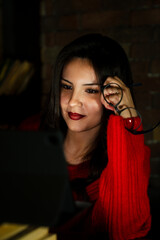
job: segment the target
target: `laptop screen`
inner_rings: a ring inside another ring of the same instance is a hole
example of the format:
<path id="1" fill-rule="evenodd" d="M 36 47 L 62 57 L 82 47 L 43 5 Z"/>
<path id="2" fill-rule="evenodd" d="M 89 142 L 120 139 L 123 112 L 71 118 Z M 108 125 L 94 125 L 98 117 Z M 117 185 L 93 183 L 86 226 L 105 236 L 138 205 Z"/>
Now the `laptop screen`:
<path id="1" fill-rule="evenodd" d="M 27 131 L 5 130 L 1 130 L 0 133 L 0 192 L 0 222 L 13 222 L 51 226 L 60 224 L 60 223 L 71 216 L 75 212 L 75 207 L 70 187 L 67 168 L 63 152 L 62 141 L 62 134 L 58 131 Z"/>

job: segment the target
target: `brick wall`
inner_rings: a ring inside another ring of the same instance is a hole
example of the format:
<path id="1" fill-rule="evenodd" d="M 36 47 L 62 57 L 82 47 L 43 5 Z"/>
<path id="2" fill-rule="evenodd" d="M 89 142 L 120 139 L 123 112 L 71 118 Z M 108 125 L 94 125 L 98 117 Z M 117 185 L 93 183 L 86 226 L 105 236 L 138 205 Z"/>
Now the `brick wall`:
<path id="1" fill-rule="evenodd" d="M 64 45 L 79 36 L 86 33 L 93 32 L 99 32 L 107 35 L 118 41 L 124 48 L 129 58 L 135 82 L 142 82 L 143 86 L 136 89 L 136 101 L 140 111 L 145 119 L 149 122 L 154 115 L 159 121 L 160 117 L 160 34 L 160 0 L 122 0 L 80 0 L 41 0 L 41 50 L 43 90 L 42 95 L 42 106 L 49 89 L 52 73 L 52 67 L 58 52 Z M 153 184 L 160 186 L 160 130 L 147 134 L 145 137 L 145 142 L 150 146 L 152 151 L 151 160 L 151 172 Z"/>

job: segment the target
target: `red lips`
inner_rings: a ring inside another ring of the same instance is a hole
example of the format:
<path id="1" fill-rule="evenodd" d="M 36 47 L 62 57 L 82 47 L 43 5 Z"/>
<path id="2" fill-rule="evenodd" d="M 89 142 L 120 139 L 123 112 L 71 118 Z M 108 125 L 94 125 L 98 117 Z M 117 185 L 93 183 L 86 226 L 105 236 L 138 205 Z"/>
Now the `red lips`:
<path id="1" fill-rule="evenodd" d="M 85 116 L 77 113 L 68 112 L 69 117 L 73 120 L 79 120 Z"/>

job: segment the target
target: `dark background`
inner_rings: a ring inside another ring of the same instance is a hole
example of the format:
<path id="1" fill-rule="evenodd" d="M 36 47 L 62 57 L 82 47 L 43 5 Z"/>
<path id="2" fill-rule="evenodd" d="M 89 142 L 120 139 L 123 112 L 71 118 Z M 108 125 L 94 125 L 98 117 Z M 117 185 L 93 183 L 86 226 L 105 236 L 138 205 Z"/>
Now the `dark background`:
<path id="1" fill-rule="evenodd" d="M 34 75 L 31 80 L 27 89 L 21 94 L 17 96 L 12 95 L 6 96 L 0 96 L 0 108 L 1 114 L 0 123 L 4 125 L 6 123 L 12 125 L 19 124 L 23 119 L 40 111 L 41 105 L 41 73 L 40 50 L 40 13 L 40 1 L 36 0 L 21 1 L 19 0 L 0 0 L 0 58 L 1 62 L 8 58 L 12 60 L 29 61 L 34 65 L 35 71 Z"/>
<path id="2" fill-rule="evenodd" d="M 22 96 L 24 107 L 27 111 L 20 112 L 17 103 L 13 106 L 19 110 L 15 110 L 19 119 L 21 119 L 32 114 L 43 108 L 48 93 L 52 75 L 52 68 L 58 52 L 64 45 L 79 36 L 86 33 L 93 32 L 99 32 L 107 35 L 118 41 L 124 48 L 128 56 L 133 73 L 134 81 L 143 83 L 143 88 L 137 89 L 136 94 L 136 101 L 144 118 L 149 122 L 154 115 L 160 120 L 160 22 L 160 0 L 97 0 L 43 0 L 39 1 L 33 0 L 0 0 L 0 61 L 9 56 L 14 58 L 27 59 L 34 62 L 36 67 L 36 74 L 27 93 Z M 160 188 L 160 131 L 155 131 L 145 135 L 145 142 L 151 149 L 151 171 L 150 186 L 155 190 L 154 194 L 159 202 Z M 4 108 L 9 105 L 7 99 L 0 100 L 0 105 Z M 2 116 L 4 112 L 0 109 Z M 10 122 L 13 122 L 11 117 Z"/>

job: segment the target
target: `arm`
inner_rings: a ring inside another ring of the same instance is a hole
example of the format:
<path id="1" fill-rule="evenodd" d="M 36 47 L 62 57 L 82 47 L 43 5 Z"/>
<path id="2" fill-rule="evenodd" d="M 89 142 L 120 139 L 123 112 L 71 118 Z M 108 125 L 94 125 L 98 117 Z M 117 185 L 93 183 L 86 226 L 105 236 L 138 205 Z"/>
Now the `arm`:
<path id="1" fill-rule="evenodd" d="M 100 180 L 100 185 L 99 198 L 96 203 L 92 214 L 93 225 L 109 231 L 110 239 L 132 239 L 144 236 L 146 235 L 150 228 L 151 222 L 149 200 L 147 194 L 147 190 L 150 170 L 149 169 L 149 163 L 150 151 L 144 144 L 144 140 L 143 135 L 136 136 L 127 131 L 124 126 L 124 121 L 122 117 L 113 115 L 112 114 L 108 122 L 107 133 L 108 164 L 102 173 Z"/>

